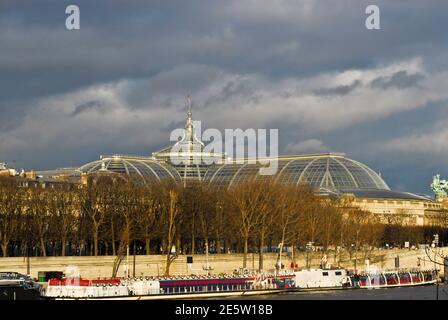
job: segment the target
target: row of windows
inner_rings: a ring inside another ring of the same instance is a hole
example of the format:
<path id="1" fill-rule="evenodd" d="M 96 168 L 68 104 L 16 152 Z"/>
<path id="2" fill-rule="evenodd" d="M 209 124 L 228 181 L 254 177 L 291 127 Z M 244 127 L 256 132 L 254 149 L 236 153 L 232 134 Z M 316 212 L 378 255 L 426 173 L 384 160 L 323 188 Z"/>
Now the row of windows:
<path id="1" fill-rule="evenodd" d="M 370 199 L 363 199 L 362 202 L 367 203 L 375 203 L 384 204 L 403 205 L 420 205 L 420 203 L 419 202 L 411 201 L 390 200 Z M 424 207 L 427 208 L 439 208 L 442 207 L 438 204 L 424 203 Z"/>

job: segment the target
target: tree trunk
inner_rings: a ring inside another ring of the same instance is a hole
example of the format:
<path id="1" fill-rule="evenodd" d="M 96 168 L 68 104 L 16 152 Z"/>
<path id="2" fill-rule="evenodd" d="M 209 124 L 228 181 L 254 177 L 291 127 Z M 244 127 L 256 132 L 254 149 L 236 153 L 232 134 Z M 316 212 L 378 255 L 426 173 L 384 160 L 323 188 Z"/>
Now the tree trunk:
<path id="1" fill-rule="evenodd" d="M 209 263 L 209 242 L 208 238 L 205 238 L 205 247 L 206 261 L 207 275 L 211 274 L 210 273 L 209 266 L 210 268 Z"/>
<path id="2" fill-rule="evenodd" d="M 40 239 L 40 243 L 42 255 L 44 257 L 46 257 L 46 251 L 45 242 L 44 238 L 41 237 Z"/>
<path id="3" fill-rule="evenodd" d="M 248 245 L 248 237 L 245 237 L 244 242 L 244 246 L 243 263 L 243 268 L 246 268 L 247 264 Z"/>
<path id="4" fill-rule="evenodd" d="M 169 275 L 170 269 L 171 259 L 170 261 L 170 256 L 169 251 L 166 255 L 166 259 L 165 274 L 166 276 Z"/>
<path id="5" fill-rule="evenodd" d="M 148 237 L 145 241 L 145 249 L 146 255 L 150 255 L 150 240 Z"/>
<path id="6" fill-rule="evenodd" d="M 176 252 L 178 255 L 181 254 L 181 239 L 178 237 L 176 241 Z"/>
<path id="7" fill-rule="evenodd" d="M 167 248 L 166 261 L 165 275 L 168 276 L 170 273 L 170 267 L 173 260 L 171 258 L 171 253 L 172 245 Z"/>
<path id="8" fill-rule="evenodd" d="M 292 269 L 295 269 L 295 246 L 293 243 L 292 248 L 292 263 L 294 264 Z"/>
<path id="9" fill-rule="evenodd" d="M 94 256 L 98 256 L 98 227 L 96 226 L 94 226 L 93 236 L 94 248 Z"/>
<path id="10" fill-rule="evenodd" d="M 8 242 L 5 243 L 4 241 L 1 246 L 3 257 L 7 257 L 8 256 L 8 252 L 7 248 L 8 246 Z"/>
<path id="11" fill-rule="evenodd" d="M 337 255 L 338 249 L 337 251 L 338 246 L 336 244 L 334 252 L 334 256 L 333 263 L 336 264 L 337 260 Z"/>
<path id="12" fill-rule="evenodd" d="M 114 227 L 113 220 L 111 220 L 111 239 L 112 251 L 112 255 L 114 256 L 116 255 L 115 238 Z"/>
<path id="13" fill-rule="evenodd" d="M 284 245 L 285 240 L 286 230 L 286 226 L 282 228 L 282 236 L 281 238 L 282 250 Z M 276 269 L 278 265 L 280 267 L 279 265 L 281 257 L 281 254 L 279 250 L 279 254 L 277 256 L 276 265 Z"/>
<path id="14" fill-rule="evenodd" d="M 136 266 L 136 251 L 137 249 L 136 242 L 134 239 L 133 244 L 133 273 L 132 273 L 134 278 L 135 278 Z"/>
<path id="15" fill-rule="evenodd" d="M 217 238 L 216 243 L 216 253 L 219 254 L 221 253 L 221 242 L 219 238 Z"/>
<path id="16" fill-rule="evenodd" d="M 191 255 L 194 256 L 195 252 L 195 215 L 193 215 L 192 220 L 192 224 L 191 241 Z"/>
<path id="17" fill-rule="evenodd" d="M 263 231 L 262 231 L 260 239 L 259 257 L 259 271 L 263 270 L 264 254 L 264 242 L 265 242 L 264 238 L 265 236 Z"/>
<path id="18" fill-rule="evenodd" d="M 66 237 L 62 237 L 61 246 L 61 256 L 64 257 L 66 253 Z"/>

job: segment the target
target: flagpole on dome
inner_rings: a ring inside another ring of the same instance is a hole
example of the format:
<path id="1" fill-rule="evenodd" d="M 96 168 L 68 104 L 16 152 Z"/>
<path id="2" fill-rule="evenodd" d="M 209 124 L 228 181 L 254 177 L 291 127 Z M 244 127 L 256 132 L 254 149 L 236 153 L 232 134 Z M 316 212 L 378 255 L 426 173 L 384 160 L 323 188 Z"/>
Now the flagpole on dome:
<path id="1" fill-rule="evenodd" d="M 187 107 L 187 111 L 190 115 L 191 113 L 191 96 L 189 95 L 188 94 L 186 98 Z"/>

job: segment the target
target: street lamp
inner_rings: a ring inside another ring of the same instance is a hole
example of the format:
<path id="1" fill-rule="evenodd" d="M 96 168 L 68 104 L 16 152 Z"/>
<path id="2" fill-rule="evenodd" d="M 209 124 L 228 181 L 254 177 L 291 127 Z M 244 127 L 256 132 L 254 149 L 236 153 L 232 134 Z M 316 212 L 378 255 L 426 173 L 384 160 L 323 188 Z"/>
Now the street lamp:
<path id="1" fill-rule="evenodd" d="M 437 251 L 437 249 L 435 249 L 434 252 L 434 266 L 436 274 L 436 300 L 438 300 L 439 294 L 439 286 L 438 271 L 436 263 L 437 255 L 436 257 Z M 439 240 L 439 236 L 438 234 L 434 234 L 434 242 L 433 240 L 434 247 L 437 247 L 438 245 Z"/>
<path id="2" fill-rule="evenodd" d="M 357 256 L 358 246 L 359 230 L 357 230 L 356 233 L 355 251 L 355 264 L 354 262 L 355 268 L 355 272 L 357 272 Z"/>
<path id="3" fill-rule="evenodd" d="M 313 243 L 312 242 L 308 242 L 306 246 L 306 264 L 307 268 L 310 268 L 309 253 L 311 251 Z"/>

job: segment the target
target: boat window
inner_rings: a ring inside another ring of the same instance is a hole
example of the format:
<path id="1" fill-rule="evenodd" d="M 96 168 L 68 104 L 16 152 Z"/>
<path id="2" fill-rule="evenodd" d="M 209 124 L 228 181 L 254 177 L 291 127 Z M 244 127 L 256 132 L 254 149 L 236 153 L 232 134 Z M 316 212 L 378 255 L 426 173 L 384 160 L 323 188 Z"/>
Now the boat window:
<path id="1" fill-rule="evenodd" d="M 323 276 L 328 276 L 329 275 L 328 272 L 323 272 L 323 274 L 322 272 Z"/>
<path id="2" fill-rule="evenodd" d="M 337 271 L 336 270 L 335 275 L 342 275 L 342 272 L 341 271 Z"/>

